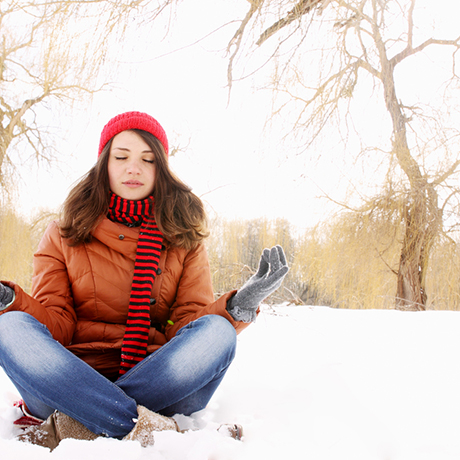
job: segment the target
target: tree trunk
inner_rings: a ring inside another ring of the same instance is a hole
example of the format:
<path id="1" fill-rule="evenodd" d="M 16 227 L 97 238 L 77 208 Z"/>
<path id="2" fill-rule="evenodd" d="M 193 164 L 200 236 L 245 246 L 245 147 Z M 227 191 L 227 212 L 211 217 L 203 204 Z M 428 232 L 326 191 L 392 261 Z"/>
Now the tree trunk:
<path id="1" fill-rule="evenodd" d="M 396 94 L 394 76 L 394 63 L 388 59 L 387 52 L 378 27 L 377 14 L 375 14 L 373 28 L 374 38 L 379 54 L 381 69 L 380 78 L 383 84 L 385 104 L 392 120 L 393 142 L 392 151 L 409 181 L 408 201 L 404 217 L 405 232 L 402 244 L 397 280 L 396 305 L 397 309 L 414 311 L 425 310 L 427 297 L 425 289 L 425 278 L 429 255 L 433 243 L 440 230 L 440 223 L 441 211 L 438 206 L 437 195 L 433 185 L 428 183 L 422 173 L 419 165 L 411 153 L 407 139 L 406 118 Z M 374 11 L 377 12 L 377 2 L 373 0 Z"/>
<path id="2" fill-rule="evenodd" d="M 416 190 L 412 190 L 410 202 L 406 209 L 404 218 L 405 224 L 405 232 L 402 244 L 398 276 L 396 300 L 396 308 L 402 310 L 420 311 L 426 309 L 427 294 L 425 289 L 426 273 L 431 249 L 435 240 L 441 229 L 442 217 L 442 212 L 439 208 L 437 194 L 432 184 L 425 182 L 419 184 Z"/>

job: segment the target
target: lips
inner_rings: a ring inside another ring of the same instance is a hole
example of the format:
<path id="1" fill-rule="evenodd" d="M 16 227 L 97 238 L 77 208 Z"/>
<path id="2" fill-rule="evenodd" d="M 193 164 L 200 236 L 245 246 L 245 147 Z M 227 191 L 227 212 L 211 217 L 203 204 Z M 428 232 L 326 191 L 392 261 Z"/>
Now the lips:
<path id="1" fill-rule="evenodd" d="M 143 183 L 137 180 L 131 180 L 123 182 L 123 185 L 125 185 L 129 187 L 138 187 L 144 185 Z"/>

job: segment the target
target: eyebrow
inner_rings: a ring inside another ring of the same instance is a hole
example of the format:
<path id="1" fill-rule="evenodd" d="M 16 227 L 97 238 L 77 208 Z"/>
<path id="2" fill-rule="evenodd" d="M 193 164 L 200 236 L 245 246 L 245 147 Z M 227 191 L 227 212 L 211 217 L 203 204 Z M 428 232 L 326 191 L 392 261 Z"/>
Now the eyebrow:
<path id="1" fill-rule="evenodd" d="M 128 148 L 124 147 L 119 147 L 115 146 L 114 148 L 113 146 L 113 150 L 120 150 L 129 152 L 132 151 Z M 154 153 L 153 151 L 149 149 L 150 150 L 144 150 L 140 153 Z"/>

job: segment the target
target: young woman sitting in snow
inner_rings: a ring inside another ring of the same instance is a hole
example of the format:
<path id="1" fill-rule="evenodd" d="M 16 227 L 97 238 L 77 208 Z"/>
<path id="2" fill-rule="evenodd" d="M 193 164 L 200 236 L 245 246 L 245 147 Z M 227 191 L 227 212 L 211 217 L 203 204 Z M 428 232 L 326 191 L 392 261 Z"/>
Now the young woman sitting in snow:
<path id="1" fill-rule="evenodd" d="M 144 446 L 153 443 L 152 430 L 178 429 L 171 415 L 188 415 L 205 407 L 224 376 L 235 355 L 236 335 L 255 319 L 259 303 L 279 287 L 288 270 L 283 250 L 278 246 L 263 251 L 258 271 L 241 289 L 225 294 L 214 302 L 208 258 L 203 242 L 207 234 L 205 213 L 201 201 L 169 170 L 167 137 L 159 123 L 146 113 L 128 112 L 111 119 L 102 131 L 97 163 L 70 193 L 63 207 L 62 219 L 49 225 L 35 254 L 32 292 L 30 297 L 15 282 L 0 282 L 0 364 L 21 395 L 29 414 L 46 422 L 27 429 L 21 438 L 53 448 L 65 437 L 92 439 L 98 435 L 139 440 Z"/>

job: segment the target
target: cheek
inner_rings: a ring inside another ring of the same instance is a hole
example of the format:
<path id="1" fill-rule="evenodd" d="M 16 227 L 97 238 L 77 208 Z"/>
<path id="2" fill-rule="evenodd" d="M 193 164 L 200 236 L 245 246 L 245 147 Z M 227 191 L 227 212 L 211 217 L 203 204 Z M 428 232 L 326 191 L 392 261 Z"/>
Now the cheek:
<path id="1" fill-rule="evenodd" d="M 149 170 L 148 176 L 152 185 L 153 186 L 155 182 L 156 172 L 156 170 L 154 166 L 150 171 Z"/>
<path id="2" fill-rule="evenodd" d="M 117 168 L 117 165 L 109 161 L 107 170 L 110 188 L 113 190 L 113 187 L 116 187 L 120 174 L 119 168 Z"/>
<path id="3" fill-rule="evenodd" d="M 110 163 L 107 170 L 110 185 L 112 185 L 115 180 L 115 177 L 116 175 L 113 167 L 110 167 Z"/>

